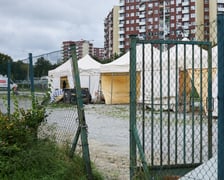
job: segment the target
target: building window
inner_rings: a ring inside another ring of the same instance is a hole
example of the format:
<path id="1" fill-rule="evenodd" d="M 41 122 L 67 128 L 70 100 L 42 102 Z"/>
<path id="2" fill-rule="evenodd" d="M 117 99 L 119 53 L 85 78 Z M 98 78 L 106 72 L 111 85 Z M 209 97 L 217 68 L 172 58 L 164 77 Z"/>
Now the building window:
<path id="1" fill-rule="evenodd" d="M 181 11 L 181 7 L 179 7 L 177 8 L 176 9 L 177 12 Z"/>

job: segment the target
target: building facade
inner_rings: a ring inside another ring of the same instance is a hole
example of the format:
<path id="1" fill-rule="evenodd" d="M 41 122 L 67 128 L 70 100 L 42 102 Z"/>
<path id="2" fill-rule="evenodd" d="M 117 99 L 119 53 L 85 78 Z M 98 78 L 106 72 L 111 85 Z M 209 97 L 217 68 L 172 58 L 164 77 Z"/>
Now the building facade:
<path id="1" fill-rule="evenodd" d="M 110 58 L 114 56 L 114 54 L 120 54 L 119 43 L 119 36 L 118 32 L 119 28 L 119 20 L 118 22 L 119 14 L 119 6 L 114 6 L 113 8 L 108 14 L 104 21 L 104 55 L 104 59 L 106 59 Z"/>
<path id="2" fill-rule="evenodd" d="M 71 56 L 71 48 L 69 48 L 73 45 L 76 45 L 76 51 L 77 59 L 81 59 L 83 57 L 88 54 L 90 55 L 94 55 L 93 46 L 93 44 L 86 40 L 82 40 L 78 41 L 65 41 L 61 44 L 63 44 L 62 48 L 63 50 L 63 59 L 64 61 L 68 60 Z"/>
<path id="3" fill-rule="evenodd" d="M 129 36 L 133 34 L 138 35 L 139 38 L 148 39 L 179 39 L 188 38 L 192 40 L 202 40 L 217 41 L 213 38 L 214 33 L 216 33 L 216 27 L 212 27 L 211 23 L 215 21 L 217 16 L 217 13 L 224 12 L 224 0 L 152 0 L 120 0 L 119 5 L 118 28 L 119 26 L 118 33 L 113 28 L 114 18 L 113 14 L 113 10 L 109 13 L 104 23 L 104 38 L 105 40 L 104 47 L 107 57 L 112 53 L 114 48 L 113 44 L 118 42 L 112 38 L 115 35 L 112 33 L 117 33 L 119 37 L 118 40 L 119 44 L 118 45 L 119 50 L 117 52 L 121 53 L 129 50 L 130 44 L 130 40 Z"/>
<path id="4" fill-rule="evenodd" d="M 94 47 L 93 50 L 93 54 L 92 54 L 94 58 L 101 60 L 105 59 L 104 58 L 104 48 L 100 48 Z"/>

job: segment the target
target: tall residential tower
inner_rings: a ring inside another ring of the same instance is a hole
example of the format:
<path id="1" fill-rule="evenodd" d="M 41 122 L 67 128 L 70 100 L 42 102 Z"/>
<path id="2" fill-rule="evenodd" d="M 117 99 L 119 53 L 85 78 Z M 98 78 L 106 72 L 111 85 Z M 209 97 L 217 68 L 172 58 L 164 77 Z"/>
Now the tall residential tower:
<path id="1" fill-rule="evenodd" d="M 217 13 L 224 12 L 224 0 L 156 0 L 120 0 L 119 5 L 119 28 L 118 32 L 119 38 L 119 52 L 124 52 L 129 50 L 129 35 L 133 34 L 138 35 L 139 38 L 148 39 L 182 39 L 186 37 L 192 40 L 202 40 L 211 41 L 215 43 L 214 34 L 216 31 L 215 23 L 213 23 L 216 19 Z M 107 44 L 107 35 L 105 32 L 105 44 Z M 109 43 L 114 43 L 114 40 Z"/>

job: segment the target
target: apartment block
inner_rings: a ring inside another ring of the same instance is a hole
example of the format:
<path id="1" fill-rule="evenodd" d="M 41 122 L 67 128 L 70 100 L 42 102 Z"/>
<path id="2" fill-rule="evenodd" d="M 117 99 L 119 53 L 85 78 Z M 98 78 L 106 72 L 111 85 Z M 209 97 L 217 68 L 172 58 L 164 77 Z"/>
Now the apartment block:
<path id="1" fill-rule="evenodd" d="M 94 47 L 93 50 L 93 55 L 92 53 L 93 57 L 94 57 L 100 60 L 104 59 L 104 48 L 100 48 Z"/>
<path id="2" fill-rule="evenodd" d="M 93 44 L 86 40 L 82 40 L 78 41 L 64 41 L 63 44 L 63 48 L 62 46 L 63 52 L 63 57 L 64 61 L 70 58 L 71 56 L 71 48 L 69 48 L 73 45 L 76 45 L 76 51 L 77 59 L 80 59 L 86 55 L 86 54 L 93 55 L 94 51 L 93 50 Z"/>
<path id="3" fill-rule="evenodd" d="M 114 6 L 113 8 L 108 14 L 104 21 L 104 54 L 104 59 L 113 57 L 115 53 L 116 54 L 120 54 L 119 43 L 119 36 L 118 32 L 119 28 L 119 20 L 118 22 L 119 14 L 119 6 Z"/>
<path id="4" fill-rule="evenodd" d="M 138 35 L 139 38 L 146 39 L 182 39 L 186 37 L 192 40 L 202 40 L 211 41 L 215 43 L 216 39 L 214 39 L 216 32 L 215 21 L 218 13 L 224 13 L 224 0 L 152 0 L 120 0 L 119 5 L 118 28 L 119 26 L 118 33 L 113 27 L 114 23 L 113 10 L 109 13 L 104 23 L 105 27 L 105 38 L 104 36 L 105 41 L 104 46 L 106 52 L 106 55 L 110 55 L 113 51 L 115 40 L 113 39 L 114 33 L 118 34 L 119 50 L 118 52 L 120 53 L 128 51 L 130 46 L 130 40 L 129 36 L 133 34 Z M 214 26 L 211 26 L 213 22 Z"/>

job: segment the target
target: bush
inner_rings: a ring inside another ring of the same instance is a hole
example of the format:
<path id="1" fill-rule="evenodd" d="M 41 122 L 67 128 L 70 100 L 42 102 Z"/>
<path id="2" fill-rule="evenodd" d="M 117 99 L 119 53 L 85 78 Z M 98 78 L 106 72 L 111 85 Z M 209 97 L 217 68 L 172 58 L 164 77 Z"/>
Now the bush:
<path id="1" fill-rule="evenodd" d="M 82 179 L 86 179 L 85 166 L 82 158 L 78 156 L 74 156 L 71 160 L 68 156 L 69 149 L 68 151 L 69 146 L 59 148 L 57 144 L 48 136 L 44 138 L 38 139 L 38 130 L 41 124 L 46 121 L 46 116 L 45 109 L 42 105 L 41 107 L 36 101 L 30 110 L 19 109 L 15 102 L 16 109 L 14 113 L 10 115 L 10 117 L 0 112 L 0 179 L 11 180 L 31 180 L 40 180 L 38 179 L 47 180 L 59 180 Z M 94 179 L 98 180 L 102 179 L 101 175 L 95 170 L 93 169 Z"/>

